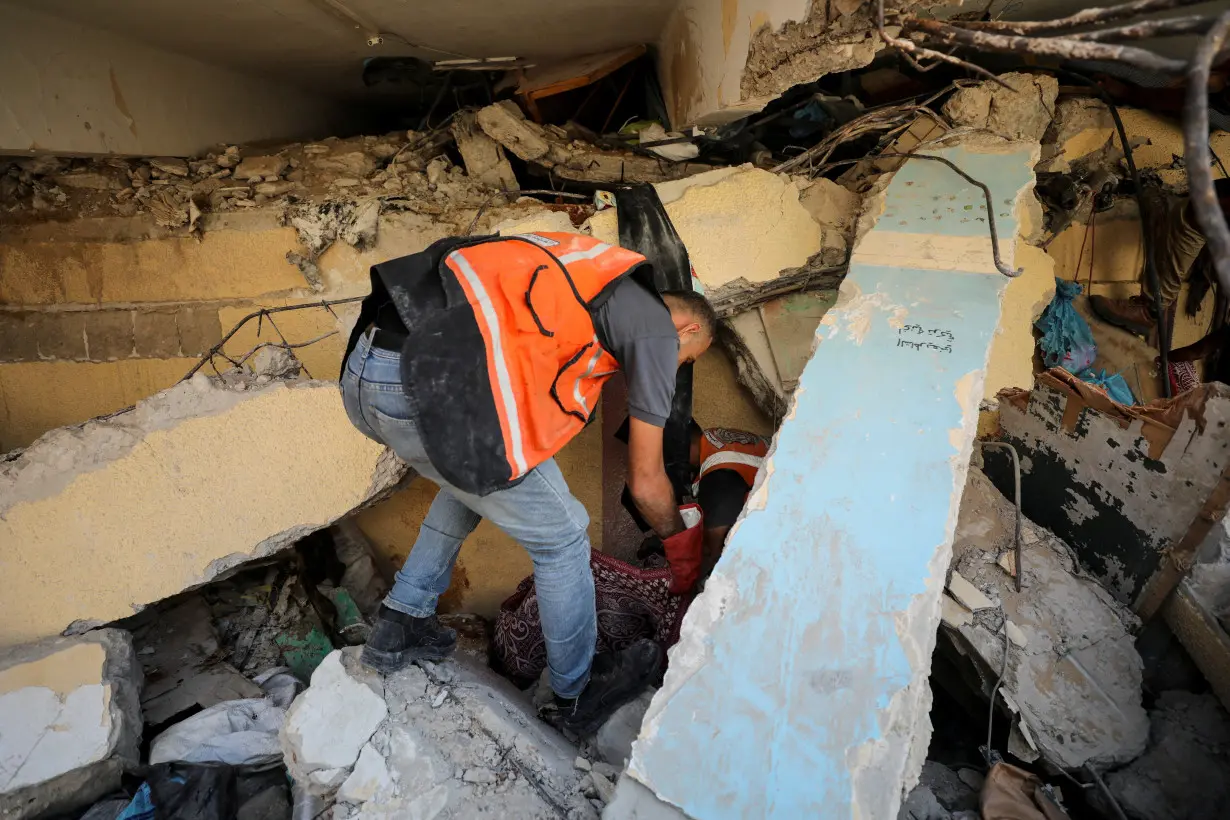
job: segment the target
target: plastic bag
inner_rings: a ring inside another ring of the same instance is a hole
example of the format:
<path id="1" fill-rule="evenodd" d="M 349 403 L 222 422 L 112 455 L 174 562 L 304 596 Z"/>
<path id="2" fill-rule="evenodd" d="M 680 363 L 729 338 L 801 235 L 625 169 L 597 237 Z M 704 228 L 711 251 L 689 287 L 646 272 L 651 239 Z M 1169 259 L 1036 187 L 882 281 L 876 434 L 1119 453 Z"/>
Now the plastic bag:
<path id="1" fill-rule="evenodd" d="M 1042 352 L 1044 364 L 1048 367 L 1060 367 L 1075 375 L 1091 366 L 1097 355 L 1097 346 L 1088 323 L 1075 309 L 1073 301 L 1083 290 L 1077 283 L 1057 278 L 1055 297 L 1035 326 L 1043 334 L 1037 343 Z"/>
<path id="2" fill-rule="evenodd" d="M 151 745 L 150 764 L 178 761 L 197 763 L 222 763 L 232 765 L 259 765 L 279 763 L 283 757 L 278 735 L 285 718 L 285 711 L 265 698 L 227 701 L 208 708 L 169 728 L 155 738 Z"/>
<path id="3" fill-rule="evenodd" d="M 1076 375 L 1083 381 L 1103 389 L 1112 400 L 1120 404 L 1129 406 L 1137 404 L 1135 398 L 1127 382 L 1121 374 L 1108 374 L 1105 368 L 1099 371 L 1089 368 Z"/>
<path id="4" fill-rule="evenodd" d="M 282 709 L 287 709 L 296 696 L 306 689 L 305 685 L 291 673 L 288 667 L 274 667 L 253 678 L 253 682 L 260 686 L 265 693 L 268 700 L 275 706 Z"/>

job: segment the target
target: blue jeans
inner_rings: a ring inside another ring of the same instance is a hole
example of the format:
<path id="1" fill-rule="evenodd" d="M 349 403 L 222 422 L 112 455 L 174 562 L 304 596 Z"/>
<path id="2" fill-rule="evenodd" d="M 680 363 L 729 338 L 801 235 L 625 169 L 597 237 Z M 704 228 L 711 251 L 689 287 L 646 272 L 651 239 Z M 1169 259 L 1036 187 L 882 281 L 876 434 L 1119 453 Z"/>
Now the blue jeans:
<path id="1" fill-rule="evenodd" d="M 439 597 L 447 590 L 461 543 L 485 517 L 524 547 L 533 559 L 536 591 L 554 692 L 563 698 L 577 697 L 588 681 L 597 635 L 594 584 L 590 565 L 589 518 L 583 506 L 571 494 L 554 458 L 539 465 L 516 486 L 480 497 L 458 490 L 441 477 L 426 455 L 414 413 L 401 385 L 400 354 L 372 347 L 366 334 L 348 359 L 342 382 L 343 403 L 352 424 L 368 437 L 389 447 L 416 471 L 440 487 L 419 532 L 417 539 L 384 604 L 392 609 L 420 618 L 434 615 Z M 464 423 L 464 408 L 458 408 L 458 423 Z"/>

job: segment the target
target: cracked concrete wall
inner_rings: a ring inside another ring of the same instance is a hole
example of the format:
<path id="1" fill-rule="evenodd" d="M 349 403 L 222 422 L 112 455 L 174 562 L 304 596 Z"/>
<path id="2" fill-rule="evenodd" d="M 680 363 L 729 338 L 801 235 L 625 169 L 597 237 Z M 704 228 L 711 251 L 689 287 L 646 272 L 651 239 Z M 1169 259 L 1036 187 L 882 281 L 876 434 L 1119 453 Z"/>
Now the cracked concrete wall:
<path id="1" fill-rule="evenodd" d="M 1115 411 L 1104 398 L 1096 405 L 1050 375 L 1042 375 L 1032 393 L 1020 393 L 1000 403 L 1000 438 L 1016 446 L 1021 458 L 1022 505 L 1026 515 L 1070 544 L 1085 568 L 1123 602 L 1133 603 L 1159 565 L 1163 551 L 1179 542 L 1230 462 L 1230 441 L 1225 434 L 1230 421 L 1230 392 L 1218 385 L 1206 387 L 1208 397 L 1184 412 L 1181 407 L 1166 423 Z M 1013 479 L 1007 457 L 988 452 L 985 469 L 1003 492 L 1012 492 Z"/>
<path id="2" fill-rule="evenodd" d="M 658 74 L 673 127 L 678 128 L 724 124 L 756 112 L 794 85 L 812 82 L 825 75 L 867 66 L 883 47 L 870 18 L 874 5 L 860 0 L 679 0 L 658 39 Z M 897 7 L 938 7 L 944 0 L 897 3 Z"/>
<path id="3" fill-rule="evenodd" d="M 664 801 L 697 818 L 839 816 L 894 818 L 903 795 L 917 779 L 929 737 L 927 678 L 939 620 L 939 603 L 973 440 L 987 361 L 1007 280 L 992 268 L 985 226 L 976 216 L 982 194 L 941 164 L 914 160 L 894 175 L 877 221 L 857 248 L 839 300 L 817 330 L 817 345 L 760 479 L 706 589 L 690 608 L 666 676 L 633 750 L 630 774 Z M 991 187 L 1004 236 L 1016 234 L 1018 201 L 1032 183 L 1037 144 L 974 141 L 942 149 L 945 156 Z M 975 215 L 966 222 L 939 212 L 949 206 Z"/>
<path id="4" fill-rule="evenodd" d="M 207 581 L 243 561 L 271 554 L 310 532 L 327 525 L 392 488 L 405 475 L 406 466 L 354 429 L 346 416 L 336 384 L 321 382 L 223 384 L 199 376 L 140 403 L 131 412 L 50 433 L 0 469 L 0 574 L 5 580 L 0 602 L 0 647 L 55 635 L 74 624 L 97 624 L 125 617 L 151 603 Z"/>
<path id="5" fill-rule="evenodd" d="M 341 118 L 338 105 L 327 97 L 174 54 L 120 36 L 11 5 L 0 5 L 0 152 L 108 153 L 187 156 L 216 143 L 326 135 Z"/>

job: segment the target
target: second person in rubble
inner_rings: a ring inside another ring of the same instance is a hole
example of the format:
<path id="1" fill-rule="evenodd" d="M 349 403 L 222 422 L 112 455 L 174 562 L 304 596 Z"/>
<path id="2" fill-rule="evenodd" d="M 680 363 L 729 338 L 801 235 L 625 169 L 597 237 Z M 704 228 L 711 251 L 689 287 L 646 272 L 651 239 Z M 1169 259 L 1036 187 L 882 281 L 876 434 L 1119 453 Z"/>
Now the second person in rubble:
<path id="1" fill-rule="evenodd" d="M 670 413 L 677 367 L 702 355 L 713 337 L 717 318 L 705 299 L 694 292 L 655 293 L 650 266 L 643 256 L 578 234 L 542 233 L 517 236 L 443 239 L 419 253 L 372 267 L 372 288 L 350 340 L 341 378 L 345 408 L 353 424 L 367 436 L 385 445 L 440 488 L 363 651 L 364 663 L 389 672 L 418 659 L 438 660 L 453 651 L 457 636 L 434 617 L 439 596 L 446 592 L 461 543 L 485 517 L 517 541 L 531 554 L 553 690 L 563 726 L 584 735 L 642 689 L 660 671 L 661 650 L 649 640 L 595 659 L 597 627 L 586 510 L 571 494 L 553 456 L 593 418 L 604 382 L 619 369 L 626 373 L 631 421 L 629 481 L 638 510 L 660 536 L 670 537 L 684 528 L 663 463 L 663 427 Z"/>

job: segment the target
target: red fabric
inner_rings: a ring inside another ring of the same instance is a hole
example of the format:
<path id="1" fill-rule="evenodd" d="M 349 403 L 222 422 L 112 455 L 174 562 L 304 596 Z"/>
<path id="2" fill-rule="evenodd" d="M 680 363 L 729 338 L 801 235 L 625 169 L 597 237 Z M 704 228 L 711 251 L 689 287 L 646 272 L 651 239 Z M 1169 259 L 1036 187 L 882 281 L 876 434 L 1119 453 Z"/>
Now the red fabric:
<path id="1" fill-rule="evenodd" d="M 651 638 L 665 651 L 678 640 L 681 621 L 691 597 L 672 595 L 669 591 L 672 575 L 668 568 L 644 570 L 591 549 L 591 568 L 594 576 L 598 631 L 597 651 L 619 650 L 642 638 Z M 522 581 L 515 592 L 502 604 L 496 620 L 493 641 L 496 657 L 506 673 L 523 687 L 535 682 L 546 666 L 547 658 L 532 574 Z"/>
<path id="2" fill-rule="evenodd" d="M 672 579 L 669 590 L 671 594 L 680 595 L 690 591 L 697 582 L 703 557 L 703 518 L 698 505 L 692 504 L 680 508 L 680 513 L 686 518 L 685 512 L 690 509 L 695 510 L 695 523 L 686 529 L 663 540 L 666 557 L 672 571 Z"/>

